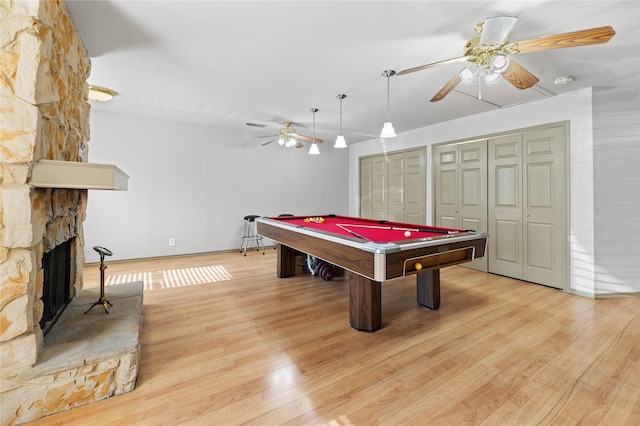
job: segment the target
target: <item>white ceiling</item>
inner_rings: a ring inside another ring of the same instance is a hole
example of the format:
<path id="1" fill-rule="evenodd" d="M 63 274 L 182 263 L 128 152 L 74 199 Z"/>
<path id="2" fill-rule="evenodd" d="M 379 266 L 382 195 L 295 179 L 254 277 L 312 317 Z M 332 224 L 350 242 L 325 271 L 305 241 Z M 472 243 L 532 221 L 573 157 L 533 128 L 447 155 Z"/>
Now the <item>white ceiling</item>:
<path id="1" fill-rule="evenodd" d="M 513 42 L 537 37 L 611 25 L 617 34 L 606 44 L 517 55 L 517 61 L 541 80 L 534 88 L 520 91 L 504 81 L 482 88 L 482 101 L 477 99 L 478 87 L 460 85 L 441 102 L 432 103 L 428 101 L 464 64 L 451 64 L 390 78 L 390 118 L 398 132 L 592 86 L 640 90 L 640 1 L 199 1 L 94 1 L 66 0 L 67 6 L 92 60 L 91 84 L 106 86 L 120 93 L 112 102 L 91 104 L 94 111 L 107 111 L 242 130 L 250 144 L 253 140 L 258 147 L 264 140 L 257 136 L 276 134 L 282 121 L 296 121 L 298 133 L 311 135 L 312 108 L 316 108 L 316 135 L 332 145 L 339 130 L 339 92 L 347 95 L 343 102 L 343 133 L 349 144 L 377 137 L 386 118 L 387 81 L 381 72 L 388 69 L 399 70 L 461 56 L 464 44 L 475 35 L 474 25 L 488 16 L 513 15 L 519 18 L 509 38 Z M 555 78 L 568 75 L 576 77 L 571 85 L 555 86 Z M 265 124 L 265 128 L 247 127 L 246 122 Z"/>

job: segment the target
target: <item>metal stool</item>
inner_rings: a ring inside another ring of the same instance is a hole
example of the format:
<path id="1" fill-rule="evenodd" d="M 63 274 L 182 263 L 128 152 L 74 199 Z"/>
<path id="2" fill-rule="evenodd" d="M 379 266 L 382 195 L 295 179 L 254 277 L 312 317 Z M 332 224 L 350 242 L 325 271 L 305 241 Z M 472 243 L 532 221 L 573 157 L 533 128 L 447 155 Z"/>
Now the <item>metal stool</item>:
<path id="1" fill-rule="evenodd" d="M 240 252 L 246 256 L 246 251 L 251 241 L 255 242 L 256 251 L 259 251 L 261 245 L 264 256 L 265 250 L 263 242 L 263 236 L 257 235 L 256 228 L 255 219 L 261 217 L 258 215 L 248 215 L 244 217 L 244 221 L 245 221 L 243 234 L 241 242 Z"/>

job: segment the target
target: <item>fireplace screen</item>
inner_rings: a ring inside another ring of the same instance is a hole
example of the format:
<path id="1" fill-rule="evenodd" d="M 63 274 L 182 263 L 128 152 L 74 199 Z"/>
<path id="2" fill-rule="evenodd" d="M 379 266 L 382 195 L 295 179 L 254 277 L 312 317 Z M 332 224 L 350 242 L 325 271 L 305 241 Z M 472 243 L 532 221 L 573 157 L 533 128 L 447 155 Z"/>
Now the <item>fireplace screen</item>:
<path id="1" fill-rule="evenodd" d="M 70 239 L 44 254 L 43 259 L 44 279 L 42 300 L 44 305 L 43 315 L 40 321 L 40 326 L 45 335 L 51 329 L 70 301 L 70 284 L 71 252 L 72 244 L 74 239 Z"/>

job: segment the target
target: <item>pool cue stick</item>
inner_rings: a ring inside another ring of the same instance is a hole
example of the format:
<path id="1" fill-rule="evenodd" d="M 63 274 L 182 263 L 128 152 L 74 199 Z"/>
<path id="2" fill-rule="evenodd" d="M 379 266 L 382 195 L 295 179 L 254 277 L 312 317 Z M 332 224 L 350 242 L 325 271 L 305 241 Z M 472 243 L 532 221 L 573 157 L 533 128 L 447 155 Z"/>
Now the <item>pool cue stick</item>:
<path id="1" fill-rule="evenodd" d="M 343 225 L 339 224 L 335 224 L 339 227 L 345 231 L 361 239 L 368 240 L 367 238 L 351 230 L 346 228 Z"/>
<path id="2" fill-rule="evenodd" d="M 369 225 L 347 224 L 336 224 L 347 231 L 350 230 L 343 228 L 346 226 L 351 227 L 355 227 L 371 229 L 396 230 L 401 231 L 424 232 L 428 232 L 442 234 L 456 234 L 460 232 L 440 229 L 432 229 L 410 228 L 399 227 L 387 226 Z"/>

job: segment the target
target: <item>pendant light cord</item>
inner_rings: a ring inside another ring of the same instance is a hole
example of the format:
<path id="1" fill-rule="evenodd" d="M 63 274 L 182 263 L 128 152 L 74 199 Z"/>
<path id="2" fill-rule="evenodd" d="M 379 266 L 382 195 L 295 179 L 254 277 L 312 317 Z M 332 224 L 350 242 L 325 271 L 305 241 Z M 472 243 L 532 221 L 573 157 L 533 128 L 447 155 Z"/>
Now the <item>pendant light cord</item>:
<path id="1" fill-rule="evenodd" d="M 316 108 L 312 108 L 311 110 L 313 114 L 313 142 L 311 143 L 316 143 L 315 120 L 315 113 L 319 110 Z"/>
<path id="2" fill-rule="evenodd" d="M 389 122 L 390 121 L 389 117 L 390 101 L 390 77 L 395 75 L 396 74 L 395 70 L 386 70 L 382 72 L 382 75 L 387 78 L 387 120 L 385 121 Z"/>
<path id="3" fill-rule="evenodd" d="M 387 122 L 390 121 L 389 118 L 389 114 L 390 96 L 390 76 L 387 76 L 387 120 L 386 120 Z"/>
<path id="4" fill-rule="evenodd" d="M 343 132 L 342 127 L 342 96 L 339 95 L 340 99 L 340 134 L 344 133 Z"/>

